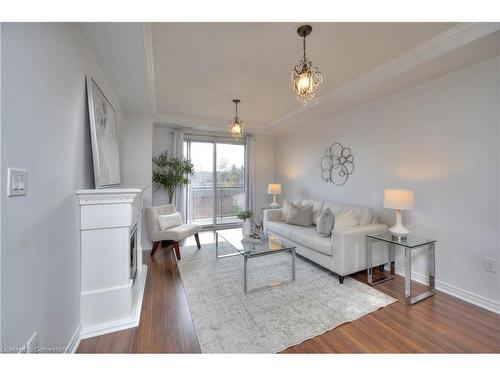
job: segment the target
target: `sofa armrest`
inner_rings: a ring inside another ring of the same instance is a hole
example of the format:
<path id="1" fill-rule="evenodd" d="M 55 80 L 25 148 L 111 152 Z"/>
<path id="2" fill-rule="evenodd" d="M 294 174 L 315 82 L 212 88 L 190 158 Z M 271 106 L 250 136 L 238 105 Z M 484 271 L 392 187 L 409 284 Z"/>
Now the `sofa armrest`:
<path id="1" fill-rule="evenodd" d="M 348 236 L 352 236 L 363 235 L 363 239 L 365 234 L 374 234 L 387 232 L 388 227 L 386 224 L 377 223 L 373 224 L 369 224 L 361 225 L 350 227 L 346 227 L 339 230 L 334 230 L 333 233 L 343 237 Z"/>
<path id="2" fill-rule="evenodd" d="M 279 220 L 281 213 L 281 209 L 266 209 L 264 210 L 263 211 L 263 218 L 264 222 L 269 221 L 279 221 Z"/>
<path id="3" fill-rule="evenodd" d="M 267 222 L 270 221 L 279 221 L 281 213 L 281 209 L 264 209 L 263 212 L 263 222 L 262 222 L 264 230 L 267 231 Z"/>
<path id="4" fill-rule="evenodd" d="M 338 230 L 334 230 L 332 234 L 332 243 L 334 255 L 334 265 L 339 275 L 346 275 L 366 269 L 366 234 L 374 234 L 387 232 L 388 226 L 384 224 L 378 223 L 345 228 Z M 373 243 L 373 264 L 374 266 L 388 262 L 388 248 L 387 244 L 380 242 Z"/>

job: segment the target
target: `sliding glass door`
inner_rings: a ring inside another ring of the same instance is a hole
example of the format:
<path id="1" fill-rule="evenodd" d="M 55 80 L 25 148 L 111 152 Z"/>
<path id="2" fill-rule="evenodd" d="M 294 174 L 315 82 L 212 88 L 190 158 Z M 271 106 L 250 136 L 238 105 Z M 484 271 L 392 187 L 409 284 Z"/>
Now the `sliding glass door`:
<path id="1" fill-rule="evenodd" d="M 245 145 L 225 138 L 207 138 L 197 137 L 192 139 L 186 139 L 185 146 L 187 157 L 191 159 L 194 166 L 195 172 L 187 189 L 187 218 L 189 223 L 196 223 L 206 227 L 217 227 L 238 225 L 242 221 L 237 218 L 237 214 L 245 208 Z"/>

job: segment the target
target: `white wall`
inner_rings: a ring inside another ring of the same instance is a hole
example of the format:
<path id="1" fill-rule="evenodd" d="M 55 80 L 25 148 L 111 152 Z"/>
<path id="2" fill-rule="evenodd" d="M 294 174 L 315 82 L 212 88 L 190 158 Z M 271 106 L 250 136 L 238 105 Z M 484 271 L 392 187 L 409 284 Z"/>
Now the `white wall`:
<path id="1" fill-rule="evenodd" d="M 302 127 L 286 129 L 276 137 L 275 151 L 277 176 L 288 198 L 308 197 L 371 206 L 388 224 L 393 224 L 394 212 L 381 208 L 384 188 L 407 188 L 415 190 L 416 208 L 412 211 L 404 214 L 404 222 L 415 234 L 437 239 L 436 268 L 438 286 L 500 312 L 500 274 L 484 271 L 484 257 L 492 257 L 500 260 L 499 243 L 499 160 L 500 58 L 495 58 L 351 110 Z M 325 150 L 332 142 L 340 142 L 353 150 L 356 169 L 346 184 L 340 187 L 325 183 L 320 177 L 320 160 Z M 422 275 L 427 273 L 424 254 L 419 254 L 414 265 L 414 271 Z M 399 255 L 398 265 L 403 266 Z"/>
<path id="2" fill-rule="evenodd" d="M 2 229 L 1 247 L 2 251 L 1 289 L 2 307 L 2 343 L 5 348 L 23 346 L 34 332 L 38 332 L 40 345 L 44 347 L 65 347 L 79 326 L 80 316 L 80 259 L 79 214 L 75 191 L 84 188 L 92 188 L 94 184 L 86 97 L 85 74 L 92 74 L 116 109 L 120 120 L 120 107 L 73 25 L 52 23 L 14 24 L 2 24 L 1 87 L 2 114 L 1 163 L 2 181 L 5 181 L 7 167 L 19 167 L 28 169 L 27 196 L 7 198 L 5 183 L 1 185 Z"/>
<path id="3" fill-rule="evenodd" d="M 262 209 L 268 208 L 272 200 L 272 196 L 267 195 L 267 187 L 269 183 L 273 183 L 275 178 L 274 173 L 274 138 L 270 136 L 255 136 L 255 184 L 254 189 L 255 187 L 254 199 L 255 215 L 258 219 L 262 213 Z M 278 199 L 280 203 L 282 199 Z"/>
<path id="4" fill-rule="evenodd" d="M 2 223 L 1 219 L 2 205 L 2 201 L 0 198 L 0 349 L 2 346 L 2 300 L 1 296 L 2 288 L 2 240 L 1 242 L 2 234 Z M 2 161 L 1 154 L 2 144 L 1 140 L 2 128 L 2 102 L 1 98 L 2 98 L 1 92 L 2 82 L 2 73 L 1 75 L 2 69 L 2 23 L 0 23 L 0 168 L 1 166 L 1 159 Z M 3 175 L 0 171 L 0 187 L 4 182 Z"/>
<path id="5" fill-rule="evenodd" d="M 152 191 L 151 187 L 152 179 L 152 172 L 151 161 L 153 153 L 153 147 L 152 143 L 153 137 L 153 124 L 152 117 L 148 115 L 143 115 L 127 113 L 124 115 L 122 141 L 122 156 L 121 160 L 123 172 L 122 179 L 122 185 L 125 187 L 134 187 L 143 189 L 143 203 L 144 207 L 150 207 L 152 199 Z M 143 216 L 141 239 L 143 249 L 148 249 L 152 247 L 147 234 L 147 228 L 144 219 L 144 212 Z"/>

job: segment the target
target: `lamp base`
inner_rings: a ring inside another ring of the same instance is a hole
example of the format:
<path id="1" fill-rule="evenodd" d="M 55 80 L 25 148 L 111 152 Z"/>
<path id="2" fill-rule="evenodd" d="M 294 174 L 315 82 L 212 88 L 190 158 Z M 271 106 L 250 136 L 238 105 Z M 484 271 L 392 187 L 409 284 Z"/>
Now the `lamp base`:
<path id="1" fill-rule="evenodd" d="M 389 232 L 393 235 L 393 239 L 400 240 L 406 240 L 408 235 L 410 231 L 402 225 L 402 217 L 401 212 L 400 210 L 396 210 L 396 223 L 393 227 L 389 228 Z"/>
<path id="2" fill-rule="evenodd" d="M 273 201 L 270 205 L 271 208 L 274 209 L 278 208 L 279 207 L 279 203 L 276 200 L 276 195 L 273 195 Z"/>

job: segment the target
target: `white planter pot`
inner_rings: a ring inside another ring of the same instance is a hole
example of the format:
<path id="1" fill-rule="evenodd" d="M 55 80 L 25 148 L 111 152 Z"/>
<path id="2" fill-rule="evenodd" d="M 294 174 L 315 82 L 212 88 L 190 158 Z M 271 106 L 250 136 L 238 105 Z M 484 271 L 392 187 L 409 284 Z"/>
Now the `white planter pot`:
<path id="1" fill-rule="evenodd" d="M 243 222 L 243 226 L 242 227 L 243 231 L 243 235 L 245 236 L 249 236 L 251 232 L 251 224 L 249 219 L 245 219 Z"/>

